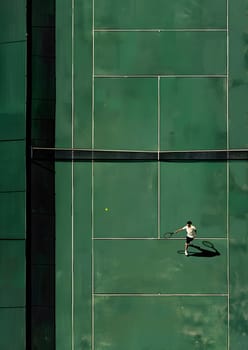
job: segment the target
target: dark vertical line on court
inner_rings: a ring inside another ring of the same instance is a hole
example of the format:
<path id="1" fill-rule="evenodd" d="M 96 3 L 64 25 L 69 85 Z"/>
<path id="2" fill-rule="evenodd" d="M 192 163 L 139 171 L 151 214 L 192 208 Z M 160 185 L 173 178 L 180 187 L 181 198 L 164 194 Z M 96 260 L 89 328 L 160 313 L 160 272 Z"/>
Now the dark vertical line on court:
<path id="1" fill-rule="evenodd" d="M 230 211 L 229 207 L 230 199 L 230 164 L 229 160 L 227 160 L 226 168 L 227 172 L 227 202 L 226 210 L 227 220 L 227 290 L 228 294 L 227 299 L 227 349 L 230 350 Z M 226 78 L 226 147 L 228 151 L 228 158 L 229 158 L 230 141 L 229 134 L 229 0 L 226 0 L 226 29 L 227 27 L 226 36 L 226 73 L 227 77 Z"/>
<path id="2" fill-rule="evenodd" d="M 32 119 L 32 0 L 27 0 L 26 5 L 26 349 L 32 349 L 32 318 L 31 295 L 31 226 L 31 141 Z"/>

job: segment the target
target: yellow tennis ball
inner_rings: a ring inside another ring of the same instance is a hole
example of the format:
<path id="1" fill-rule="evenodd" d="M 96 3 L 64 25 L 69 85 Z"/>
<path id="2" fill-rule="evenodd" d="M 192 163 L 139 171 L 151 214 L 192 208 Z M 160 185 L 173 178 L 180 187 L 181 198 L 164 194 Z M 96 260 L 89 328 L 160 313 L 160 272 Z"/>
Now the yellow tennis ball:
<path id="1" fill-rule="evenodd" d="M 108 211 L 110 209 L 106 208 L 105 207 L 105 211 Z"/>

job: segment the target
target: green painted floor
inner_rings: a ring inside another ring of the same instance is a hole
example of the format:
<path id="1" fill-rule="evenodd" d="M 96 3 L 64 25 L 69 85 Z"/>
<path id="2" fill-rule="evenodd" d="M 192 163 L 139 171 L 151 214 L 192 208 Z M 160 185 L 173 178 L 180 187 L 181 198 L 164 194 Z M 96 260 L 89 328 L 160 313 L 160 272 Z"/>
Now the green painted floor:
<path id="1" fill-rule="evenodd" d="M 56 282 L 57 293 L 56 306 L 57 346 L 59 350 L 78 349 L 101 350 L 243 350 L 247 343 L 247 296 L 248 285 L 246 276 L 248 215 L 248 162 L 237 161 L 189 162 L 127 162 L 92 162 L 56 163 L 57 243 Z M 59 53 L 57 71 L 57 94 L 62 98 L 57 102 L 56 147 L 107 150 L 161 151 L 221 150 L 247 147 L 247 113 L 246 109 L 247 83 L 247 20 L 246 16 L 247 0 L 214 1 L 186 0 L 175 1 L 167 0 L 87 0 L 83 3 L 75 2 L 75 12 L 68 0 L 57 1 L 58 15 L 57 48 Z M 190 219 L 198 228 L 197 238 L 189 249 L 189 257 L 184 256 L 184 232 L 170 240 L 161 239 L 163 233 L 183 226 Z M 72 17 L 75 25 L 72 33 Z"/>
<path id="2" fill-rule="evenodd" d="M 128 349 L 132 350 L 141 349 L 153 349 L 157 350 L 168 349 L 172 350 L 193 349 L 212 349 L 225 350 L 227 347 L 227 332 L 225 316 L 227 308 L 226 298 L 218 297 L 174 297 L 95 297 L 95 349 Z"/>
<path id="3" fill-rule="evenodd" d="M 211 240 L 217 251 L 216 251 L 205 246 L 200 239 L 195 240 L 194 247 L 189 248 L 189 257 L 184 256 L 184 239 L 180 240 L 126 240 L 96 241 L 94 245 L 95 262 L 94 283 L 96 293 L 154 293 L 177 294 L 222 293 L 227 293 L 226 240 Z"/>
<path id="4" fill-rule="evenodd" d="M 94 349 L 167 349 L 177 350 L 185 348 L 198 349 L 227 349 L 228 327 L 228 313 L 227 309 L 229 284 L 228 257 L 228 249 L 226 235 L 227 163 L 95 163 L 94 168 L 94 193 L 93 197 L 94 209 L 93 281 L 94 295 Z M 185 233 L 181 232 L 171 240 L 159 239 L 163 232 L 173 230 L 183 225 L 190 217 L 199 228 L 197 237 L 189 249 L 189 257 L 184 256 Z M 193 201 L 187 199 L 192 197 L 193 188 Z"/>

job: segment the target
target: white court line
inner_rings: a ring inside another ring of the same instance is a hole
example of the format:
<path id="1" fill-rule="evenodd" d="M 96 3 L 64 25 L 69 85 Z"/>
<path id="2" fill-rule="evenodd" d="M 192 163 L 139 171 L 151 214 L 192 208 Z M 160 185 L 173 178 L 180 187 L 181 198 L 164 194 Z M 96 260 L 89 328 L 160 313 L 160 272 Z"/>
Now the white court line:
<path id="1" fill-rule="evenodd" d="M 72 334 L 71 343 L 72 350 L 74 350 L 74 293 L 74 163 L 72 158 L 71 167 L 71 309 L 71 330 Z M 71 53 L 72 57 L 72 73 L 71 80 L 72 78 L 71 87 L 71 100 L 72 98 L 71 107 L 71 125 L 72 123 L 71 130 L 71 146 L 73 150 L 74 144 L 74 51 L 75 17 L 75 5 L 74 0 L 71 1 L 72 11 L 71 27 L 72 33 Z"/>
<path id="2" fill-rule="evenodd" d="M 122 237 L 124 238 L 120 237 L 94 237 L 94 240 L 157 240 L 160 238 L 156 237 L 148 237 L 146 238 L 147 237 L 142 238 L 144 237 Z"/>
<path id="3" fill-rule="evenodd" d="M 141 29 L 121 29 L 101 28 L 97 28 L 96 27 L 95 32 L 225 32 L 228 30 L 225 28 L 197 28 L 191 29 L 193 28 L 186 29 L 188 28 L 176 29 L 171 28 L 165 29 L 161 28 Z"/>
<path id="4" fill-rule="evenodd" d="M 208 75 L 200 74 L 202 75 L 197 74 L 193 75 L 192 74 L 190 75 L 184 74 L 186 75 L 172 74 L 97 74 L 96 73 L 95 78 L 157 78 L 159 75 L 161 79 L 162 78 L 225 78 L 228 76 L 225 74 L 212 74 Z"/>
<path id="5" fill-rule="evenodd" d="M 42 150 L 67 151 L 83 151 L 98 152 L 102 151 L 109 152 L 128 152 L 153 153 L 158 151 L 156 149 L 152 150 L 136 150 L 122 149 L 120 150 L 116 149 L 92 148 L 69 148 L 71 147 L 66 148 L 62 148 L 46 147 L 32 147 L 32 150 Z M 92 134 L 93 139 L 94 138 L 94 134 Z M 1 139 L 0 141 L 1 143 Z"/>
<path id="6" fill-rule="evenodd" d="M 92 160 L 92 164 L 91 168 L 92 174 L 92 191 L 91 195 L 92 197 L 91 210 L 92 220 L 91 224 L 92 230 L 91 235 L 92 233 L 92 241 L 91 264 L 91 287 L 92 291 L 91 300 L 92 305 L 91 306 L 91 349 L 94 350 L 95 348 L 95 327 L 94 329 L 95 321 L 95 310 L 94 306 L 95 302 L 94 295 L 94 160 Z M 95 39 L 94 35 L 95 17 L 95 2 L 96 1 L 92 0 L 92 151 L 94 148 L 94 137 L 95 133 L 94 126 L 95 94 L 95 83 L 94 79 L 95 75 Z"/>
<path id="7" fill-rule="evenodd" d="M 181 237 L 175 238 L 175 237 L 167 239 L 166 238 L 150 237 L 95 237 L 92 239 L 101 241 L 102 240 L 128 240 L 126 241 L 133 240 L 164 240 L 168 241 L 175 240 L 185 240 L 185 237 Z M 194 239 L 194 241 L 209 240 L 227 240 L 227 237 L 198 237 Z"/>
<path id="8" fill-rule="evenodd" d="M 157 211 L 158 215 L 157 219 L 158 219 L 157 223 L 158 235 L 158 239 L 160 239 L 160 227 L 161 211 L 160 207 L 161 207 L 160 188 L 161 188 L 160 179 L 160 136 L 160 116 L 161 112 L 160 90 L 160 77 L 158 77 L 157 86 L 157 95 L 158 93 L 157 100 L 158 105 L 157 108 L 158 108 L 157 113 L 157 125 L 158 123 L 157 130 L 158 148 L 158 166 L 157 170 L 158 172 L 158 180 L 157 178 L 158 184 L 158 200 L 157 204 L 158 206 Z"/>
<path id="9" fill-rule="evenodd" d="M 227 341 L 227 349 L 230 350 L 230 245 L 230 240 L 229 211 L 229 195 L 230 177 L 229 179 L 230 173 L 230 166 L 228 160 L 226 165 L 227 177 L 227 205 L 226 209 L 227 213 L 227 224 L 226 222 L 227 228 L 227 289 L 228 293 L 227 310 L 227 330 L 228 334 Z M 229 0 L 226 0 L 226 14 L 227 20 L 226 27 L 227 25 L 226 42 L 226 71 L 227 75 L 226 84 L 226 117 L 227 139 L 227 148 L 228 150 L 230 145 L 229 134 Z"/>
<path id="10" fill-rule="evenodd" d="M 39 150 L 70 151 L 86 151 L 95 152 L 93 151 L 100 152 L 102 151 L 107 152 L 127 152 L 146 153 L 153 153 L 158 151 L 156 150 L 139 150 L 119 149 L 103 149 L 89 148 L 63 148 L 43 147 L 32 147 L 32 150 Z M 175 150 L 171 151 L 167 150 L 160 150 L 160 153 L 186 153 L 191 152 L 189 153 L 204 152 L 226 152 L 231 152 L 248 151 L 248 148 L 227 148 L 223 149 L 206 149 L 190 150 L 192 149 L 184 150 Z"/>
<path id="11" fill-rule="evenodd" d="M 96 298 L 97 297 L 226 297 L 229 295 L 226 293 L 212 293 L 214 294 L 208 293 L 201 293 L 203 294 L 197 293 L 167 293 L 118 293 L 95 293 Z"/>

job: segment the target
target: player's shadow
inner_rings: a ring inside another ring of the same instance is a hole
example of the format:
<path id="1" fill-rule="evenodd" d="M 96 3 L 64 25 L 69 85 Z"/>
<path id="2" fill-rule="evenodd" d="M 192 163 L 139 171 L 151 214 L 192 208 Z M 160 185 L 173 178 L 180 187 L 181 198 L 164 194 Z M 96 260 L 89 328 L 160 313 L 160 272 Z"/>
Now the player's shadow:
<path id="1" fill-rule="evenodd" d="M 200 245 L 191 244 L 189 245 L 188 252 L 188 256 L 197 257 L 205 257 L 210 258 L 221 255 L 220 253 L 211 242 L 207 241 L 202 241 L 202 243 L 204 246 L 204 247 L 198 246 Z M 179 249 L 178 254 L 184 254 L 184 250 L 180 250 Z M 211 249 L 206 249 L 205 247 L 210 248 Z M 191 248 L 195 249 L 194 250 L 193 252 Z"/>

